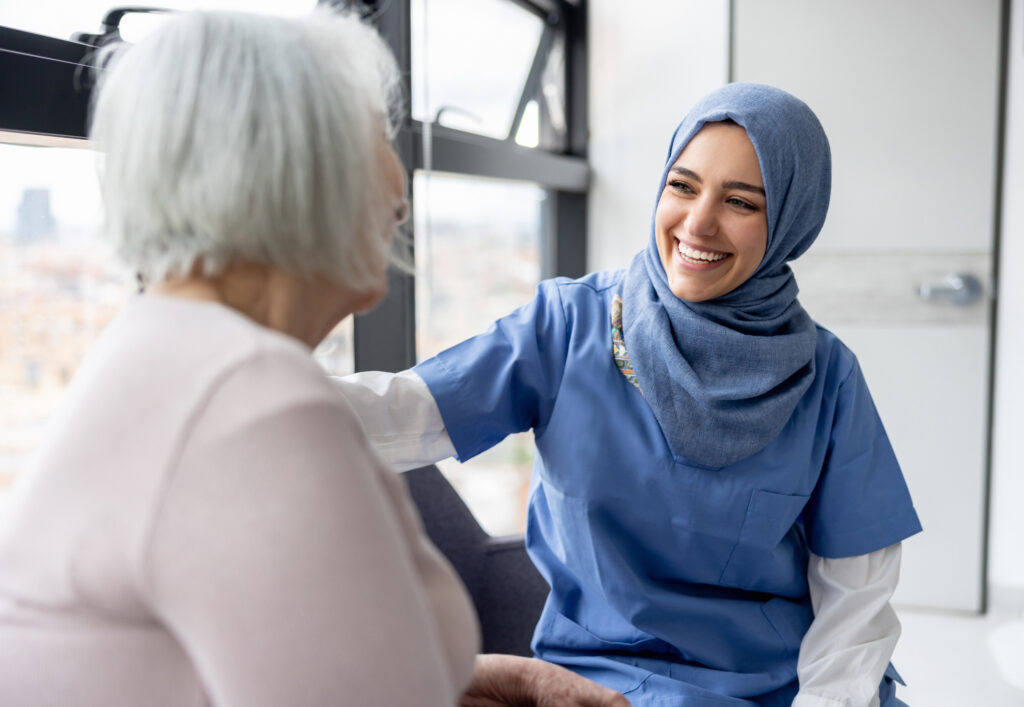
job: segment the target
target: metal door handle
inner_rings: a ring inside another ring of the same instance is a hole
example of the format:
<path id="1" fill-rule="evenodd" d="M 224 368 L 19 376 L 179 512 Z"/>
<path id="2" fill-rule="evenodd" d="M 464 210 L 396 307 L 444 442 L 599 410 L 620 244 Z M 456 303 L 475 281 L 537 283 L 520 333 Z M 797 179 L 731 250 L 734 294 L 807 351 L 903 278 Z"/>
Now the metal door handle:
<path id="1" fill-rule="evenodd" d="M 954 305 L 964 307 L 972 305 L 982 297 L 983 287 L 979 278 L 969 273 L 954 273 L 947 276 L 944 282 L 936 284 L 932 283 L 926 283 L 918 286 L 917 291 L 920 298 L 926 301 L 934 301 L 943 300 Z"/>

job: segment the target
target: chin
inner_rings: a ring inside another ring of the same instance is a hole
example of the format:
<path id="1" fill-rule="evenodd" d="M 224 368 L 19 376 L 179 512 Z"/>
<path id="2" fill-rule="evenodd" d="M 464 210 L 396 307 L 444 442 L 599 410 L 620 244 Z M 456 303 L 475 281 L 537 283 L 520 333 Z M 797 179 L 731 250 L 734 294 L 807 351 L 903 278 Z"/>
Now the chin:
<path id="1" fill-rule="evenodd" d="M 686 283 L 674 282 L 670 282 L 669 285 L 672 292 L 677 298 L 684 301 L 696 303 L 709 299 L 706 294 L 697 289 L 691 287 Z"/>
<path id="2" fill-rule="evenodd" d="M 364 314 L 372 310 L 378 306 L 385 297 L 387 293 L 387 287 L 385 286 L 369 291 L 365 293 L 355 300 L 352 309 L 352 314 Z"/>

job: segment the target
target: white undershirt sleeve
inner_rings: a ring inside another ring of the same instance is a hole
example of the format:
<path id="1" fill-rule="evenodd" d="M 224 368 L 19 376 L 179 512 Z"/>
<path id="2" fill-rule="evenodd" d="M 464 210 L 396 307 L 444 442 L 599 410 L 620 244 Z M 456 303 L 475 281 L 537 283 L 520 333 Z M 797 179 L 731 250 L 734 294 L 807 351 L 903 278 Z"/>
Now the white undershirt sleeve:
<path id="1" fill-rule="evenodd" d="M 898 582 L 902 546 L 898 544 L 861 556 L 830 559 L 811 554 L 808 569 L 808 580 L 815 617 L 801 644 L 798 662 L 799 692 L 792 707 L 879 707 L 879 686 L 900 634 L 900 623 L 889 602 Z"/>
<path id="2" fill-rule="evenodd" d="M 414 371 L 408 370 L 396 374 L 371 371 L 331 379 L 356 412 L 375 450 L 383 460 L 396 471 L 405 471 L 436 462 L 454 455 L 455 449 L 445 427 L 439 410 L 425 382 Z"/>

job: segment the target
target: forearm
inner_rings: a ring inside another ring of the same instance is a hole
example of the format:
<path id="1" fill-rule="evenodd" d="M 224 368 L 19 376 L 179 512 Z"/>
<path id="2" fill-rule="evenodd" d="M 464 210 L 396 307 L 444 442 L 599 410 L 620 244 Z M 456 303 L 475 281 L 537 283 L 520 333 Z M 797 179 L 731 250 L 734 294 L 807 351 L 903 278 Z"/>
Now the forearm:
<path id="1" fill-rule="evenodd" d="M 900 624 L 889 602 L 898 581 L 901 547 L 897 544 L 868 554 L 850 558 L 830 559 L 812 555 L 808 567 L 808 578 L 815 618 L 802 642 L 798 662 L 800 690 L 793 707 L 877 707 L 879 686 L 900 634 Z"/>
<path id="2" fill-rule="evenodd" d="M 410 370 L 396 374 L 377 372 L 364 372 L 331 379 L 356 412 L 375 450 L 387 464 L 397 471 L 404 471 L 436 462 L 454 455 L 455 451 L 437 406 L 427 386 L 417 374 Z"/>

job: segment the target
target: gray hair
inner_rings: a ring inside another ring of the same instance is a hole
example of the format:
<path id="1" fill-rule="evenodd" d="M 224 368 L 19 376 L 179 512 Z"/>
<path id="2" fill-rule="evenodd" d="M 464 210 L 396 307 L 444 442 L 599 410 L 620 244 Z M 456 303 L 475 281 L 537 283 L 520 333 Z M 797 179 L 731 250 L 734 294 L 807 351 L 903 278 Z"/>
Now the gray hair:
<path id="1" fill-rule="evenodd" d="M 361 292 L 379 285 L 388 260 L 395 205 L 384 196 L 378 151 L 385 132 L 392 137 L 392 117 L 398 107 L 399 75 L 392 53 L 374 30 L 354 17 L 320 12 L 304 18 L 284 18 L 234 12 L 199 12 L 177 14 L 137 45 L 103 50 L 101 75 L 91 117 L 90 136 L 102 152 L 99 171 L 105 209 L 105 231 L 123 260 L 149 282 L 187 274 L 196 266 L 208 277 L 220 273 L 230 262 L 243 261 L 272 265 L 301 276 L 323 275 Z"/>

